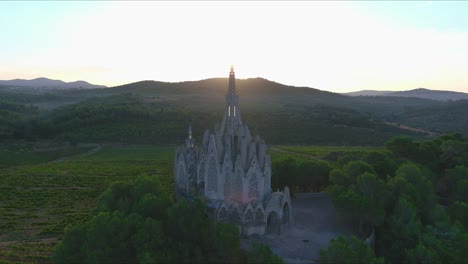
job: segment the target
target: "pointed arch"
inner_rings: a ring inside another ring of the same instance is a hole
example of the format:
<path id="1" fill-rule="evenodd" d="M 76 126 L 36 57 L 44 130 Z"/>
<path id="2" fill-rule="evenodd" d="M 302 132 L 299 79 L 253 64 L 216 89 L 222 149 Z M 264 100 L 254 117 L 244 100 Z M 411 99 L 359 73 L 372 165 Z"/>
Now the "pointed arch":
<path id="1" fill-rule="evenodd" d="M 254 223 L 254 208 L 250 202 L 245 208 L 243 214 L 243 223 L 249 224 Z"/>
<path id="2" fill-rule="evenodd" d="M 243 222 L 247 224 L 249 223 L 253 223 L 254 221 L 254 213 L 252 208 L 247 208 L 245 213 L 244 216 L 244 220 Z"/>
<path id="3" fill-rule="evenodd" d="M 248 188 L 248 198 L 250 199 L 254 199 L 258 198 L 259 194 L 258 181 L 257 177 L 256 172 L 252 172 L 251 175 L 250 179 L 249 177 Z"/>
<path id="4" fill-rule="evenodd" d="M 239 211 L 235 208 L 233 208 L 229 214 L 229 219 L 232 223 L 236 224 L 241 223 L 241 217 Z"/>
<path id="5" fill-rule="evenodd" d="M 206 186 L 208 191 L 211 192 L 217 192 L 218 190 L 218 180 L 216 159 L 214 155 L 210 155 L 208 159 L 206 170 L 207 170 L 207 175 Z"/>
<path id="6" fill-rule="evenodd" d="M 265 222 L 265 215 L 264 210 L 261 209 L 263 208 L 257 208 L 255 212 L 255 224 L 264 224 Z"/>
<path id="7" fill-rule="evenodd" d="M 239 167 L 236 171 L 234 178 L 233 191 L 233 196 L 236 200 L 241 201 L 242 199 L 242 182 L 243 174 L 241 169 Z"/>

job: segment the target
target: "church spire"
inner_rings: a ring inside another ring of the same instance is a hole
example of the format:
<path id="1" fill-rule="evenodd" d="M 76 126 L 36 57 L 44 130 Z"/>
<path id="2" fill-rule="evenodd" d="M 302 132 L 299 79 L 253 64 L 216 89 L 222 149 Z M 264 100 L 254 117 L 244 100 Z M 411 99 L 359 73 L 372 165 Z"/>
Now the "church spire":
<path id="1" fill-rule="evenodd" d="M 237 96 L 236 92 L 235 81 L 235 76 L 234 69 L 233 65 L 231 65 L 229 79 L 228 96 L 228 97 L 232 97 Z"/>
<path id="2" fill-rule="evenodd" d="M 239 126 L 242 124 L 240 114 L 240 110 L 238 104 L 238 96 L 236 90 L 235 76 L 234 67 L 231 65 L 229 77 L 229 81 L 228 92 L 226 96 L 226 108 L 225 112 L 226 124 L 226 133 L 232 135 L 236 135 L 238 131 Z"/>

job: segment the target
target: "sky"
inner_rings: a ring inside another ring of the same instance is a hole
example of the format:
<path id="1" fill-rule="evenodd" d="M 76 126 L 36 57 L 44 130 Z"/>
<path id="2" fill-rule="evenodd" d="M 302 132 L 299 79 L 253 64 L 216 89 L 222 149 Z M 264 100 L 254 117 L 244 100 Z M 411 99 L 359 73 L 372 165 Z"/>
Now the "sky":
<path id="1" fill-rule="evenodd" d="M 468 91 L 468 2 L 460 1 L 355 1 L 272 1 L 171 2 L 153 1 L 126 2 L 122 1 L 30 1 L 0 1 L 0 80 L 44 77 L 69 81 L 83 80 L 96 84 L 114 86 L 144 80 L 153 80 L 175 82 L 228 76 L 230 64 L 235 66 L 237 79 L 260 77 L 288 85 L 305 86 L 335 92 L 347 92 L 361 90 L 407 90 L 421 87 L 439 90 Z"/>

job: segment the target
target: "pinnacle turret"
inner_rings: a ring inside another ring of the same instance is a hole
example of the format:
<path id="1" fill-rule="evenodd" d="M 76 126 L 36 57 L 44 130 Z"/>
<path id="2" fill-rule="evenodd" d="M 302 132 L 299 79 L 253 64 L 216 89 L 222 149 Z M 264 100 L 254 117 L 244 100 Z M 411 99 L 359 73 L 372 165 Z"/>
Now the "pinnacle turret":
<path id="1" fill-rule="evenodd" d="M 186 144 L 187 148 L 193 148 L 195 142 L 193 138 L 192 137 L 192 129 L 191 125 L 192 123 L 192 119 L 190 116 L 188 119 L 188 138 L 186 140 Z"/>

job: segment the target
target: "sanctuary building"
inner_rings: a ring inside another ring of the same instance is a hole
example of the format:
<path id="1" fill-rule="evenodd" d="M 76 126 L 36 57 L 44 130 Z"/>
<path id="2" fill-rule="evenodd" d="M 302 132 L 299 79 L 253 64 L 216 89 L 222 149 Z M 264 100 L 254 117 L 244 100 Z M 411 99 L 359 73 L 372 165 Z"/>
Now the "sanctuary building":
<path id="1" fill-rule="evenodd" d="M 236 92 L 235 75 L 233 67 L 231 66 L 223 120 L 212 130 L 205 130 L 201 144 L 197 145 L 192 135 L 191 125 L 189 124 L 188 135 L 184 145 L 179 146 L 176 151 L 174 165 L 174 178 L 176 199 L 183 197 L 187 199 L 192 199 L 197 196 L 204 200 L 207 205 L 207 214 L 211 219 L 234 224 L 238 226 L 242 235 L 248 236 L 252 235 L 279 234 L 283 225 L 288 225 L 292 222 L 291 201 L 288 186 L 282 191 L 271 192 L 271 163 L 268 148 L 259 136 L 252 136 L 247 125 L 242 122 L 238 96 Z"/>

